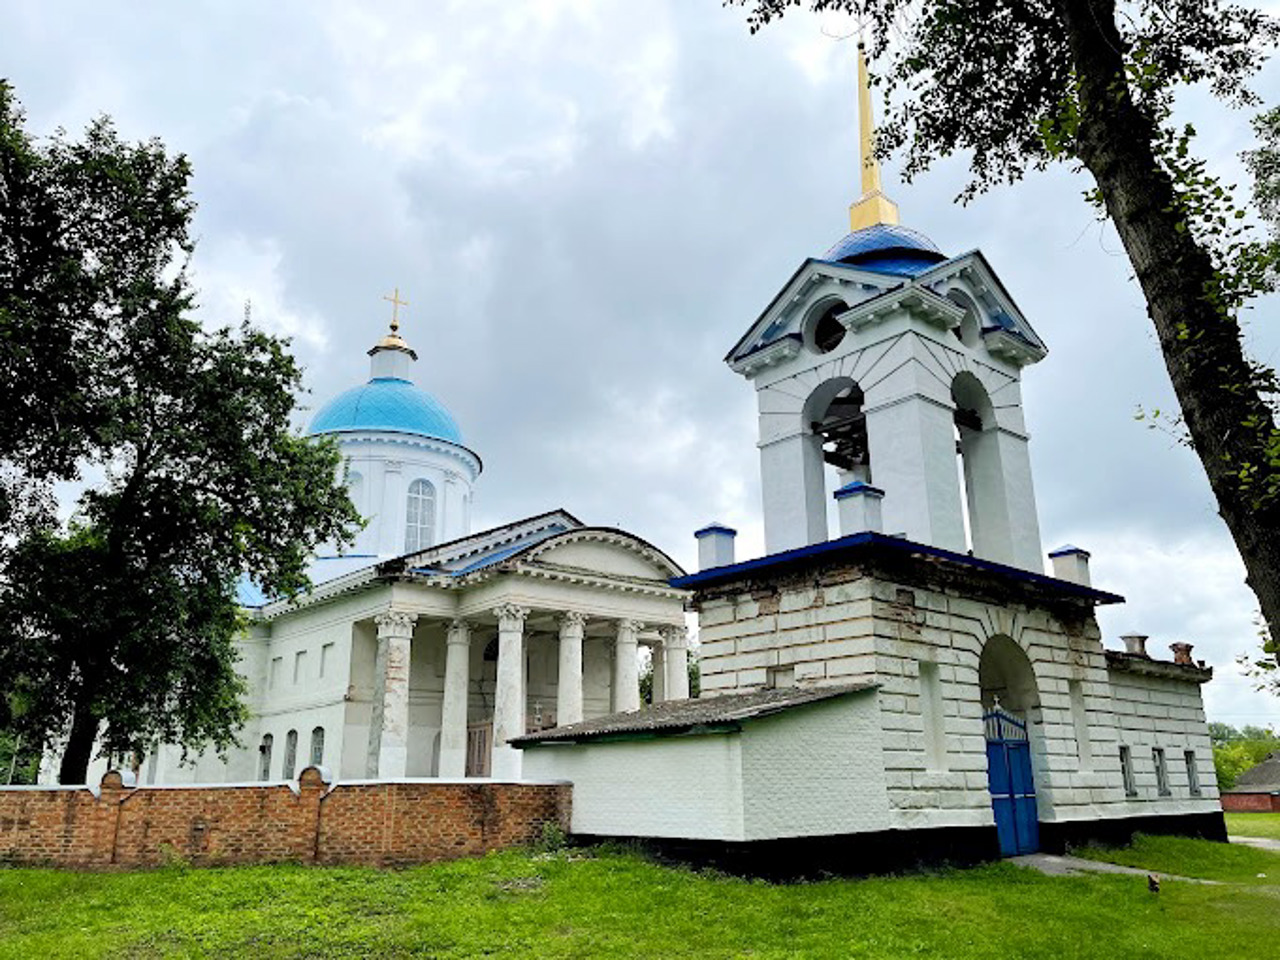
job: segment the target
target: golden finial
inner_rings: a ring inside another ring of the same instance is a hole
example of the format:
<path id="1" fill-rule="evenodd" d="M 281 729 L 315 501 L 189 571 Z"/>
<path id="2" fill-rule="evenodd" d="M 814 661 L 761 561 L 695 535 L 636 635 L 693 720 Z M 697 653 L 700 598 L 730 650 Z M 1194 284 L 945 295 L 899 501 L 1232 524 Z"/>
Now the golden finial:
<path id="1" fill-rule="evenodd" d="M 859 200 L 850 206 L 851 229 L 855 231 L 878 224 L 897 224 L 899 220 L 897 206 L 883 194 L 879 164 L 874 152 L 874 126 L 868 73 L 863 42 L 859 42 L 857 48 L 857 72 L 858 80 L 862 194 Z"/>
<path id="2" fill-rule="evenodd" d="M 390 333 L 379 340 L 374 349 L 385 348 L 409 350 L 407 343 L 399 334 L 398 310 L 400 306 L 408 306 L 409 302 L 400 299 L 397 286 L 391 296 L 383 296 L 384 300 L 392 303 L 393 311 L 390 326 Z"/>

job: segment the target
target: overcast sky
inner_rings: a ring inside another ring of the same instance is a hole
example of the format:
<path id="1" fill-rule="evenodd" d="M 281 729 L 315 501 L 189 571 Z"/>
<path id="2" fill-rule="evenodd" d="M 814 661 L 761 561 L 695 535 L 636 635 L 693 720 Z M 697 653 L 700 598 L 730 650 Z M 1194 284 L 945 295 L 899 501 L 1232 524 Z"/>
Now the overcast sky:
<path id="1" fill-rule="evenodd" d="M 619 525 L 651 540 L 693 570 L 693 530 L 714 517 L 740 529 L 739 557 L 763 552 L 753 391 L 721 358 L 806 256 L 819 256 L 847 231 L 847 207 L 857 192 L 856 111 L 851 44 L 831 41 L 812 18 L 798 14 L 752 38 L 742 12 L 711 0 L 468 0 L 464 3 L 238 2 L 112 4 L 10 0 L 0 18 L 0 68 L 26 106 L 31 131 L 76 130 L 107 112 L 129 138 L 156 136 L 194 161 L 198 247 L 193 263 L 206 323 L 237 322 L 248 298 L 258 324 L 290 336 L 306 371 L 310 407 L 367 376 L 366 350 L 384 330 L 392 288 L 410 301 L 402 330 L 420 356 L 418 381 L 448 405 L 486 466 L 478 486 L 476 528 L 563 506 L 588 523 Z M 1157 657 L 1175 640 L 1191 641 L 1217 672 L 1205 695 L 1210 720 L 1280 725 L 1280 700 L 1253 692 L 1232 661 L 1256 646 L 1255 603 L 1197 460 L 1169 436 L 1135 422 L 1136 409 L 1173 407 L 1156 341 L 1116 236 L 1080 198 L 1087 181 L 1063 168 L 996 191 L 965 208 L 951 202 L 965 180 L 962 163 L 946 164 L 911 185 L 899 185 L 891 162 L 885 180 L 906 225 L 922 230 L 951 255 L 980 247 L 1051 350 L 1047 360 L 1025 371 L 1024 393 L 1045 548 L 1071 541 L 1092 551 L 1094 583 L 1129 599 L 1099 613 L 1108 646 L 1123 632 L 1146 632 Z M 1250 146 L 1249 118 L 1192 93 L 1183 106 L 1214 169 L 1243 184 L 1238 152 Z M 1250 313 L 1252 346 L 1265 361 L 1280 360 L 1274 299 Z M 1268 69 L 1257 85 L 1269 106 L 1280 102 L 1280 69 Z"/>

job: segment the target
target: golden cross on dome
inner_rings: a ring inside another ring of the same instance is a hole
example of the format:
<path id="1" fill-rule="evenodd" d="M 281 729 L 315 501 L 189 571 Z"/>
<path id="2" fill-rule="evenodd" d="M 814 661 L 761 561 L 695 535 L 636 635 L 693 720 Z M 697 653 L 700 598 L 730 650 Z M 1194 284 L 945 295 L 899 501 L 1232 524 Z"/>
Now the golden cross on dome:
<path id="1" fill-rule="evenodd" d="M 398 333 L 399 326 L 398 317 L 398 310 L 399 306 L 408 306 L 410 302 L 401 300 L 399 297 L 398 287 L 396 287 L 392 296 L 384 296 L 383 299 L 393 304 L 393 314 L 390 327 L 393 334 Z"/>

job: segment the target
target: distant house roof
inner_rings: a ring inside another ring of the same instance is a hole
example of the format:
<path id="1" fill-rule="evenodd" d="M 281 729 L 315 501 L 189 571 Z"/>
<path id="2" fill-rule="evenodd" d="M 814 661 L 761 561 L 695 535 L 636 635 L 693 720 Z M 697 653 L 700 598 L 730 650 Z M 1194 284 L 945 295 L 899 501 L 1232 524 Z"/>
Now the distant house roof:
<path id="1" fill-rule="evenodd" d="M 1241 774 L 1237 779 L 1234 787 L 1226 792 L 1231 793 L 1280 793 L 1280 751 L 1275 751 L 1260 763 Z"/>
<path id="2" fill-rule="evenodd" d="M 618 713 L 538 732 L 510 740 L 511 745 L 523 747 L 545 743 L 580 742 L 625 735 L 645 734 L 658 736 L 731 726 L 793 708 L 875 688 L 878 684 L 860 683 L 835 686 L 781 688 L 703 698 L 661 702 L 629 713 Z"/>

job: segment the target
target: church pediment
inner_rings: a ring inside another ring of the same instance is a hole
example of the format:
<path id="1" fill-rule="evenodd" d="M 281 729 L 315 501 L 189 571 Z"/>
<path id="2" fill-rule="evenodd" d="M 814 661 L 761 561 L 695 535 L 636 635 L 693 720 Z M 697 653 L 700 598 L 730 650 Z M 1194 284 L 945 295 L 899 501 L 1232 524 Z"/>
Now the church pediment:
<path id="1" fill-rule="evenodd" d="M 744 335 L 724 359 L 735 371 L 749 376 L 756 370 L 793 357 L 802 346 L 801 328 L 808 307 L 816 299 L 836 291 L 848 302 L 868 300 L 903 284 L 903 278 L 876 273 L 841 264 L 809 258 L 801 265 Z"/>
<path id="2" fill-rule="evenodd" d="M 618 529 L 582 527 L 545 540 L 511 557 L 511 566 L 518 570 L 538 570 L 571 576 L 575 575 L 666 585 L 671 578 L 684 575 L 683 569 L 662 551 L 640 538 Z"/>
<path id="3" fill-rule="evenodd" d="M 944 296 L 958 285 L 977 302 L 982 314 L 982 338 L 993 355 L 1019 366 L 1037 362 L 1047 355 L 1047 347 L 1009 293 L 982 253 L 975 250 L 942 262 L 918 276 L 913 282 Z"/>

